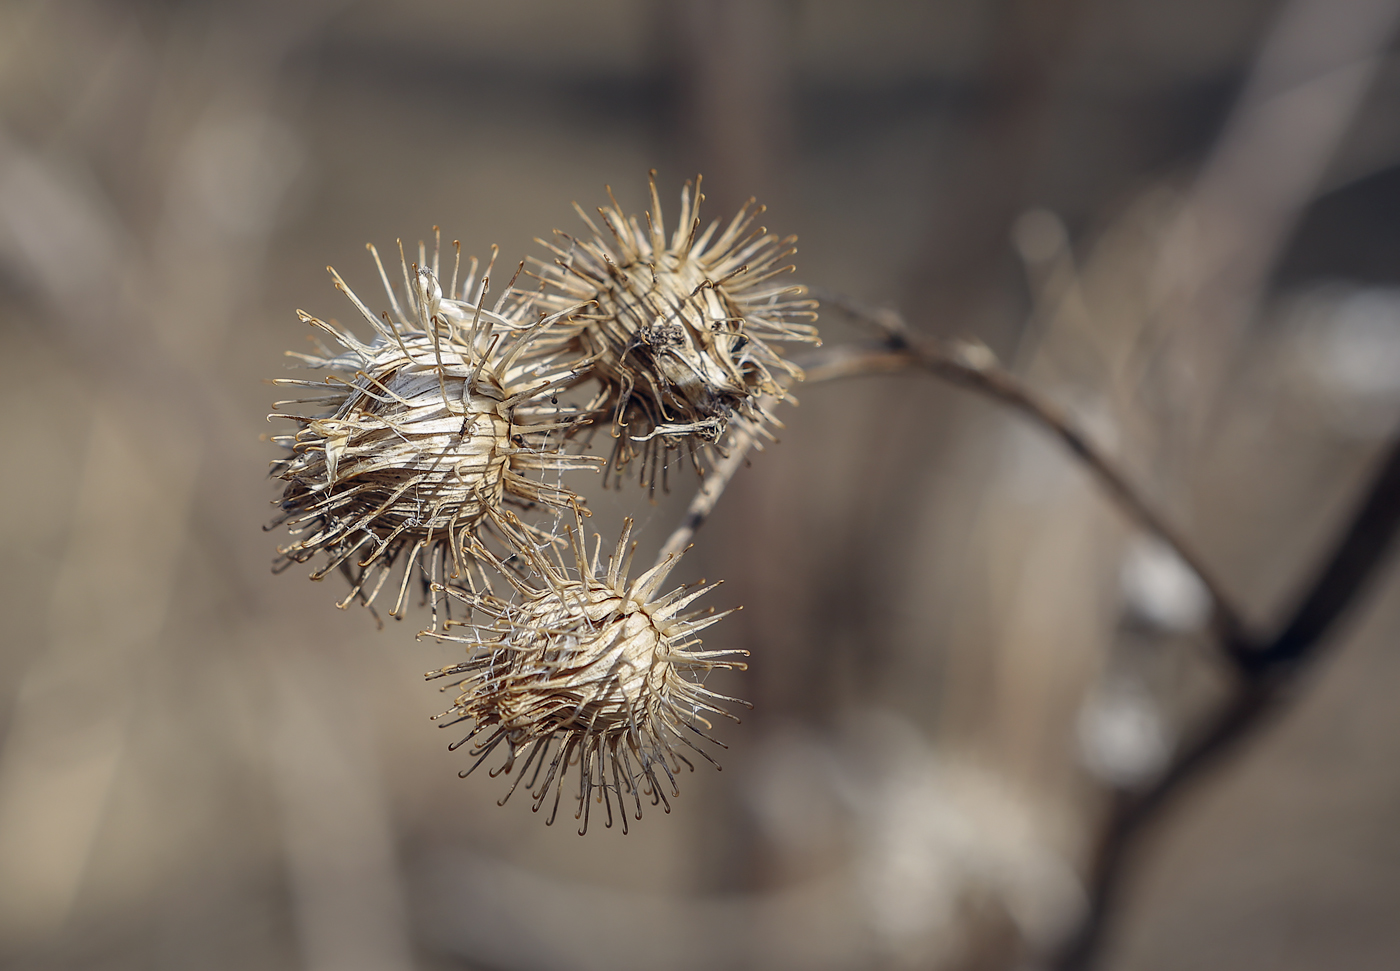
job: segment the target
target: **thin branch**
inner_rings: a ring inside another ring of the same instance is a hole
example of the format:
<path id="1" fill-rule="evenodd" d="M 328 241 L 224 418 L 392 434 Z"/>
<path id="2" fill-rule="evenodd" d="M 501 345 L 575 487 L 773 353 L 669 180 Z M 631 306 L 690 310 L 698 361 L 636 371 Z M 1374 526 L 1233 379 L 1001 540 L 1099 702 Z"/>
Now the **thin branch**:
<path id="1" fill-rule="evenodd" d="M 663 563 L 670 555 L 678 555 L 689 546 L 695 534 L 708 518 L 736 471 L 746 462 L 747 454 L 756 441 L 756 430 L 748 424 L 736 427 L 726 447 L 727 453 L 707 474 L 688 507 L 684 519 L 667 540 L 657 557 L 657 564 Z M 764 399 L 760 407 L 765 410 L 773 404 L 772 399 Z"/>
<path id="2" fill-rule="evenodd" d="M 855 376 L 919 369 L 1004 403 L 1027 417 L 1058 439 L 1085 465 L 1109 494 L 1136 522 L 1167 544 L 1197 574 L 1212 600 L 1214 626 L 1232 652 L 1245 653 L 1253 643 L 1240 611 L 1185 537 L 1146 501 L 1140 492 L 1104 451 L 1076 426 L 1061 408 L 1042 398 L 996 362 L 994 354 L 983 344 L 965 341 L 949 342 L 935 340 L 916 345 L 907 343 L 903 347 L 842 345 L 814 352 L 805 362 L 806 384 Z"/>

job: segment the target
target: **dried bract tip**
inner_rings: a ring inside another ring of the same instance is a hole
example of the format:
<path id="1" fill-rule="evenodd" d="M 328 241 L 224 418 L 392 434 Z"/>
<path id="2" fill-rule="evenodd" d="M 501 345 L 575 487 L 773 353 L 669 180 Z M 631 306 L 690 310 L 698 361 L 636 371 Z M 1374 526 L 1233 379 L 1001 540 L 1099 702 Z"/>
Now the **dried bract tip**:
<path id="1" fill-rule="evenodd" d="M 698 633 L 727 614 L 685 609 L 713 586 L 683 586 L 661 595 L 657 593 L 680 557 L 673 557 L 630 581 L 627 576 L 632 555 L 630 518 L 604 570 L 599 571 L 601 536 L 590 558 L 584 547 L 581 522 L 568 532 L 573 555 L 569 564 L 559 552 L 521 542 L 534 582 L 507 574 L 519 597 L 510 602 L 489 594 L 456 594 L 495 622 L 471 627 L 469 635 L 440 635 L 472 646 L 471 659 L 426 676 L 458 678 L 459 697 L 447 712 L 445 726 L 471 720 L 472 730 L 451 749 L 473 741 L 471 773 L 495 751 L 504 750 L 504 759 L 491 775 L 517 773 L 502 805 L 527 776 L 536 812 L 553 796 L 547 822 L 553 823 L 570 766 L 578 765 L 577 817 L 581 836 L 588 827 L 591 805 L 602 803 L 611 828 L 615 797 L 625 833 L 629 798 L 641 818 L 643 797 L 671 811 L 666 789 L 678 796 L 675 775 L 683 764 L 695 768 L 680 749 L 686 747 L 714 762 L 688 735 L 711 741 L 706 712 L 733 718 L 719 703 L 745 704 L 704 687 L 702 678 L 715 668 L 745 669 L 740 650 L 701 651 Z"/>
<path id="2" fill-rule="evenodd" d="M 772 344 L 783 341 L 819 342 L 814 322 L 817 302 L 804 298 L 805 288 L 787 282 L 796 237 L 779 238 L 754 222 L 764 210 L 749 202 L 723 230 L 717 221 L 701 232 L 699 179 L 683 188 L 677 227 L 667 239 L 653 172 L 650 209 L 643 220 L 625 216 L 616 203 L 598 210 L 603 229 L 579 209 L 593 236 L 582 240 L 557 232 L 555 244 L 544 243 L 556 258 L 537 267 L 543 290 L 535 297 L 548 312 L 572 313 L 586 353 L 595 358 L 600 391 L 592 406 L 610 416 L 616 440 L 610 464 L 617 477 L 629 462 L 641 455 L 641 480 L 654 488 L 658 469 L 675 449 L 695 458 L 695 449 L 719 441 L 735 416 L 762 426 L 773 420 L 758 403 L 762 396 L 787 397 L 787 386 L 801 378 L 801 370 L 781 356 Z"/>
<path id="3" fill-rule="evenodd" d="M 528 306 L 516 298 L 485 308 L 486 278 L 476 287 L 475 262 L 458 295 L 443 295 L 437 272 L 437 252 L 429 269 L 420 243 L 419 262 L 411 265 L 401 256 L 406 306 L 401 304 L 375 252 L 392 311 L 377 318 L 332 269 L 332 277 L 373 330 L 367 344 L 341 326 L 301 313 L 302 320 L 332 337 L 342 350 L 334 351 L 317 341 L 318 354 L 295 354 L 307 367 L 329 371 L 323 382 L 285 379 L 274 383 L 317 389 L 314 396 L 276 403 L 297 410 L 272 416 L 291 419 L 302 427 L 293 435 L 279 437 L 291 455 L 274 463 L 273 474 L 286 481 L 277 525 L 286 524 L 294 541 L 279 549 L 279 569 L 325 554 L 314 580 L 337 568 L 350 579 L 351 592 L 339 606 L 357 599 L 371 608 L 397 563 L 402 566 L 390 615 L 402 616 L 411 576 L 420 577 L 426 595 L 432 585 L 489 588 L 488 578 L 469 552 L 480 528 L 495 529 L 507 504 L 576 507 L 582 500 L 543 475 L 596 465 L 599 460 L 563 453 L 564 434 L 581 416 L 555 403 L 555 391 L 579 380 L 553 319 L 532 317 Z"/>

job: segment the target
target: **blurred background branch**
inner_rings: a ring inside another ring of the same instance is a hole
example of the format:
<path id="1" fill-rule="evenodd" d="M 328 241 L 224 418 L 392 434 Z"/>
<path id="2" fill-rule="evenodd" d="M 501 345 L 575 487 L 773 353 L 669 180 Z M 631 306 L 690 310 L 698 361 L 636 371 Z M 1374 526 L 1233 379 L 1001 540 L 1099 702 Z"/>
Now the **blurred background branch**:
<path id="1" fill-rule="evenodd" d="M 1123 794 L 1117 802 L 1099 844 L 1091 875 L 1089 911 L 1055 965 L 1069 970 L 1092 967 L 1114 911 L 1135 839 L 1170 802 L 1262 725 L 1281 705 L 1286 704 L 1304 667 L 1337 643 L 1330 630 L 1356 601 L 1375 585 L 1377 572 L 1386 565 L 1400 521 L 1400 439 L 1394 439 L 1339 540 L 1306 590 L 1299 595 L 1296 608 L 1276 636 L 1265 644 L 1224 640 L 1223 646 L 1239 668 L 1240 679 L 1231 696 L 1177 755 L 1164 773 L 1143 791 Z"/>

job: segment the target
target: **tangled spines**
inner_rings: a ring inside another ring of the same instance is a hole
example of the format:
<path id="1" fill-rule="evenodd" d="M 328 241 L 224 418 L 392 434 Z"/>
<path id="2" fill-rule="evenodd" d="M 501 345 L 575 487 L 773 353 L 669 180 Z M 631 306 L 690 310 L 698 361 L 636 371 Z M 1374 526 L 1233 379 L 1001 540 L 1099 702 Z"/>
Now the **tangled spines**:
<path id="1" fill-rule="evenodd" d="M 371 329 L 363 340 L 343 325 L 299 313 L 313 329 L 315 352 L 293 355 L 322 379 L 280 379 L 305 395 L 274 406 L 297 430 L 274 438 L 287 449 L 271 470 L 283 483 L 276 525 L 289 530 L 275 569 L 316 560 L 313 580 L 340 571 L 351 585 L 340 606 L 389 602 L 388 614 L 401 618 L 415 584 L 433 611 L 426 635 L 467 645 L 467 658 L 428 676 L 451 679 L 459 694 L 439 722 L 471 725 L 451 748 L 468 745 L 476 767 L 496 756 L 491 774 L 514 776 L 505 798 L 522 786 L 552 823 L 565 790 L 574 788 L 581 834 L 599 805 L 611 824 L 650 803 L 669 809 L 678 773 L 710 738 L 710 716 L 741 702 L 704 686 L 715 669 L 745 669 L 741 650 L 703 650 L 699 633 L 725 615 L 689 608 L 709 587 L 694 584 L 659 593 L 680 557 L 676 553 L 631 580 L 631 519 L 604 566 L 601 537 L 589 556 L 582 530 L 583 502 L 566 484 L 566 473 L 608 465 L 613 486 L 634 463 L 642 486 L 656 487 L 678 454 L 700 471 L 708 448 L 724 455 L 727 430 L 747 442 L 777 423 L 768 411 L 802 375 L 776 348 L 782 341 L 817 342 L 814 307 L 802 288 L 785 282 L 792 245 L 755 224 L 763 209 L 750 203 L 729 223 L 701 229 L 699 180 L 682 191 L 678 224 L 668 238 L 653 177 L 645 220 L 625 216 L 615 201 L 588 224 L 592 238 L 557 237 L 554 262 L 537 264 L 538 288 L 516 287 L 524 262 L 499 299 L 487 307 L 491 261 L 479 278 L 474 258 L 460 283 L 460 253 L 444 292 L 438 245 L 409 262 L 400 246 L 401 287 L 396 288 L 371 246 L 389 308 L 377 316 L 332 269 L 332 278 Z M 599 427 L 614 437 L 609 459 L 582 454 Z"/>
<path id="2" fill-rule="evenodd" d="M 482 305 L 489 285 L 489 266 L 477 287 L 475 259 L 459 291 L 455 265 L 448 298 L 441 295 L 436 249 L 430 269 L 420 243 L 420 261 L 410 266 L 400 251 L 408 313 L 400 303 L 372 246 L 393 314 L 376 317 L 332 268 L 332 277 L 374 331 L 367 344 L 344 328 L 301 312 L 302 320 L 332 337 L 342 350 L 297 355 L 307 367 L 330 372 L 323 382 L 285 378 L 275 383 L 314 388 L 322 394 L 278 403 L 275 407 L 316 405 L 311 414 L 277 413 L 302 425 L 295 434 L 278 438 L 292 453 L 274 464 L 273 474 L 286 481 L 276 525 L 286 525 L 294 541 L 280 548 L 279 569 L 325 554 L 313 580 L 338 569 L 349 578 L 351 590 L 341 607 L 357 599 L 371 608 L 396 567 L 401 567 L 390 615 L 402 616 L 411 579 L 417 574 L 428 593 L 433 585 L 480 590 L 491 582 L 469 550 L 480 530 L 496 531 L 506 505 L 566 508 L 582 501 L 570 491 L 546 481 L 543 474 L 596 466 L 599 460 L 564 452 L 564 433 L 581 418 L 576 410 L 557 404 L 557 391 L 579 380 L 578 366 L 557 332 L 558 316 L 539 316 L 518 298 L 502 299 L 490 310 Z M 439 598 L 433 597 L 435 627 Z"/>
<path id="3" fill-rule="evenodd" d="M 651 210 L 641 219 L 625 216 L 609 190 L 610 206 L 598 209 L 603 229 L 576 206 L 593 236 L 583 240 L 556 230 L 556 243 L 539 242 L 554 252 L 554 262 L 538 262 L 539 306 L 553 313 L 568 313 L 579 326 L 580 350 L 591 358 L 598 391 L 588 407 L 609 419 L 615 441 L 609 466 L 616 485 L 626 465 L 639 458 L 641 483 L 654 487 L 677 450 L 695 463 L 697 449 L 718 443 L 735 419 L 762 428 L 774 421 L 761 399 L 788 399 L 788 386 L 801 379 L 801 371 L 772 345 L 784 341 L 820 343 L 814 326 L 816 302 L 805 298 L 806 289 L 787 282 L 795 237 L 779 238 L 754 222 L 766 210 L 751 200 L 722 230 L 718 221 L 700 231 L 700 179 L 683 187 L 677 224 L 668 241 L 653 172 L 650 182 Z"/>
<path id="4" fill-rule="evenodd" d="M 495 752 L 503 750 L 503 760 L 491 775 L 516 774 L 502 805 L 524 781 L 536 811 L 551 801 L 548 822 L 553 823 L 570 768 L 577 765 L 577 817 L 586 833 L 592 805 L 602 803 L 610 828 L 615 797 L 625 833 L 629 797 L 640 819 L 644 798 L 671 811 L 666 789 L 677 795 L 676 775 L 682 764 L 695 768 L 680 749 L 687 748 L 714 762 L 689 736 L 713 742 L 705 712 L 735 717 L 718 704 L 742 702 L 704 687 L 703 677 L 717 668 L 745 669 L 738 650 L 703 651 L 698 633 L 728 614 L 685 608 L 716 585 L 694 584 L 657 595 L 680 556 L 672 556 L 634 579 L 628 580 L 635 544 L 629 544 L 632 522 L 627 519 L 615 550 L 600 571 L 601 535 L 590 556 L 584 544 L 581 520 L 567 530 L 573 563 L 567 563 L 557 547 L 534 547 L 521 535 L 521 549 L 536 583 L 508 573 L 519 600 L 508 601 L 491 594 L 454 593 L 493 622 L 472 627 L 468 634 L 439 636 L 471 645 L 470 660 L 428 674 L 429 678 L 454 677 L 460 693 L 443 724 L 474 723 L 454 749 L 470 742 L 474 764 L 461 775 L 470 774 Z"/>

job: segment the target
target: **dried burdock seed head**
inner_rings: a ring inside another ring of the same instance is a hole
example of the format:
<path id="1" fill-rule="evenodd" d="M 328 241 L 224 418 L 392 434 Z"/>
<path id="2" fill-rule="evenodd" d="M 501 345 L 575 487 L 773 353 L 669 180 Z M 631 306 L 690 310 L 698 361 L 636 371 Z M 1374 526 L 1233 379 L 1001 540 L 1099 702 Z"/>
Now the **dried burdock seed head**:
<path id="1" fill-rule="evenodd" d="M 700 231 L 700 179 L 683 187 L 676 229 L 667 239 L 653 170 L 650 181 L 651 207 L 644 220 L 624 215 L 608 189 L 611 205 L 598 210 L 602 228 L 575 205 L 593 235 L 582 240 L 557 231 L 555 244 L 539 241 L 554 252 L 555 259 L 536 268 L 542 284 L 538 305 L 551 312 L 573 313 L 585 351 L 593 357 L 601 389 L 591 406 L 610 415 L 616 441 L 610 467 L 617 475 L 631 461 L 641 455 L 641 481 L 655 486 L 657 469 L 678 448 L 694 460 L 696 448 L 719 440 L 735 417 L 762 426 L 773 421 L 759 402 L 763 396 L 786 399 L 788 386 L 801 378 L 801 370 L 781 356 L 772 344 L 783 341 L 817 342 L 815 301 L 804 299 L 805 288 L 786 282 L 796 237 L 779 238 L 754 222 L 765 210 L 750 200 L 723 230 L 717 221 Z"/>
<path id="2" fill-rule="evenodd" d="M 537 810 L 551 800 L 548 822 L 553 823 L 569 769 L 577 764 L 579 834 L 587 831 L 592 804 L 603 804 L 611 827 L 615 797 L 625 833 L 629 798 L 639 819 L 644 797 L 670 811 L 667 789 L 677 796 L 676 775 L 682 764 L 695 768 L 680 750 L 683 746 L 714 762 L 689 736 L 711 741 L 706 711 L 735 718 L 718 704 L 745 703 L 707 689 L 701 681 L 714 668 L 745 669 L 742 650 L 701 651 L 698 632 L 727 615 L 705 610 L 686 613 L 687 606 L 714 586 L 691 585 L 657 595 L 680 556 L 672 556 L 630 582 L 627 576 L 636 545 L 629 543 L 632 521 L 627 519 L 616 548 L 600 572 L 601 536 L 590 557 L 585 549 L 581 521 L 568 531 L 573 563 L 567 563 L 557 547 L 535 547 L 519 537 L 535 583 L 506 572 L 519 597 L 510 602 L 489 594 L 456 593 L 478 613 L 495 617 L 494 624 L 473 626 L 468 634 L 439 636 L 471 645 L 472 655 L 466 662 L 428 673 L 427 678 L 460 678 L 456 703 L 439 717 L 445 726 L 470 721 L 473 727 L 452 749 L 472 742 L 470 774 L 496 751 L 505 754 L 492 776 L 518 771 L 501 804 L 524 782 Z"/>
<path id="3" fill-rule="evenodd" d="M 433 586 L 489 589 L 489 578 L 469 552 L 480 529 L 496 530 L 506 504 L 578 508 L 579 498 L 546 475 L 597 465 L 600 460 L 563 453 L 564 434 L 580 417 L 557 401 L 556 391 L 580 379 L 551 317 L 536 317 L 525 303 L 509 295 L 486 309 L 490 265 L 477 284 L 474 258 L 459 291 L 457 259 L 447 298 L 440 291 L 437 246 L 429 268 L 422 243 L 412 267 L 400 252 L 406 300 L 401 304 L 372 246 L 392 311 L 377 318 L 331 268 L 332 277 L 374 331 L 366 344 L 344 328 L 300 312 L 302 320 L 332 337 L 343 350 L 334 352 L 317 340 L 318 354 L 292 354 L 310 367 L 330 372 L 323 381 L 283 379 L 273 383 L 318 389 L 315 396 L 276 403 L 275 407 L 294 406 L 303 413 L 274 414 L 300 423 L 297 433 L 278 438 L 292 453 L 273 464 L 273 473 L 287 482 L 274 526 L 286 524 L 294 541 L 279 549 L 278 570 L 325 555 L 314 580 L 337 568 L 349 578 L 351 590 L 340 606 L 358 600 L 371 608 L 397 565 L 400 569 L 390 615 L 402 617 L 411 577 L 420 577 L 426 594 Z M 435 628 L 440 598 L 433 596 Z"/>

